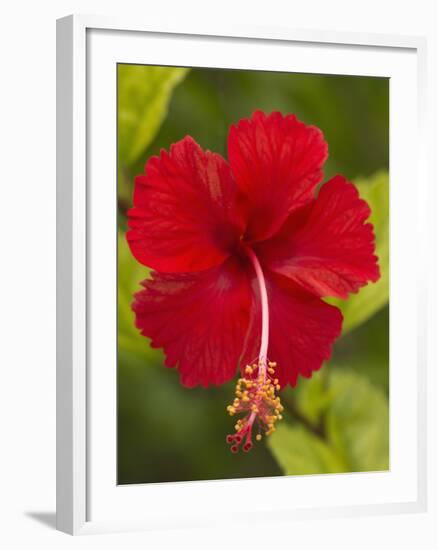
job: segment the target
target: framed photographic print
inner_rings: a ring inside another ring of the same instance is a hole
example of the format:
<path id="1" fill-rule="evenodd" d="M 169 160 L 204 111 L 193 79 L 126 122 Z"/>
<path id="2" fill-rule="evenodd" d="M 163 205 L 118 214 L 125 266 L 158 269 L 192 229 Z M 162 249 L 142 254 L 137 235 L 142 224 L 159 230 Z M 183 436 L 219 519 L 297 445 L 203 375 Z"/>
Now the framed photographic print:
<path id="1" fill-rule="evenodd" d="M 425 184 L 422 144 L 424 41 L 416 38 L 270 30 L 151 29 L 140 24 L 73 15 L 58 21 L 58 330 L 57 469 L 58 529 L 74 534 L 111 530 L 212 525 L 220 521 L 253 521 L 424 510 L 426 489 L 425 450 L 424 264 Z"/>

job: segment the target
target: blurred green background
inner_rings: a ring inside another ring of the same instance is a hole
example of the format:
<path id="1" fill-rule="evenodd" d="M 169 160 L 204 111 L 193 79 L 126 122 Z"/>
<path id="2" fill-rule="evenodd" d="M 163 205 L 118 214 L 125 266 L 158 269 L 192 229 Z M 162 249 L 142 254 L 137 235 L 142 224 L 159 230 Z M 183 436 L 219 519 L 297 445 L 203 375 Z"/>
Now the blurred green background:
<path id="1" fill-rule="evenodd" d="M 388 404 L 389 382 L 389 215 L 388 211 L 389 99 L 389 80 L 380 78 L 208 69 L 191 69 L 120 64 L 118 68 L 118 484 L 382 470 L 389 468 L 389 417 Z M 329 158 L 325 166 L 325 179 L 339 173 L 354 181 L 371 207 L 382 276 L 378 283 L 369 285 L 345 302 L 330 301 L 340 306 L 344 315 L 343 336 L 336 342 L 332 359 L 311 380 L 301 380 L 296 389 L 285 389 L 281 394 L 286 411 L 276 433 L 254 446 L 250 453 L 231 454 L 225 440 L 226 434 L 233 432 L 234 421 L 225 413 L 226 406 L 233 398 L 234 382 L 212 389 L 186 389 L 180 385 L 178 372 L 164 367 L 162 351 L 150 349 L 148 340 L 138 334 L 130 307 L 133 293 L 140 288 L 138 283 L 148 276 L 148 270 L 132 258 L 125 242 L 126 211 L 131 205 L 134 175 L 142 172 L 147 159 L 186 135 L 191 135 L 201 146 L 226 156 L 226 141 L 230 124 L 250 115 L 256 109 L 294 113 L 303 121 L 321 128 L 329 145 Z"/>

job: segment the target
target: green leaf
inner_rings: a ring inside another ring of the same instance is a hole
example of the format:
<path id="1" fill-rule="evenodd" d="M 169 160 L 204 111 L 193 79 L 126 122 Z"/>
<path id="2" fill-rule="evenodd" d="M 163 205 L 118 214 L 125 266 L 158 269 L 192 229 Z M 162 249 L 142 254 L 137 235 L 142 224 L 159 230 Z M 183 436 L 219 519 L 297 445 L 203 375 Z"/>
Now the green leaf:
<path id="1" fill-rule="evenodd" d="M 316 426 L 319 424 L 321 415 L 327 407 L 330 396 L 327 390 L 327 369 L 322 370 L 314 373 L 310 379 L 300 378 L 299 382 L 296 388 L 289 391 L 296 404 L 299 411 L 310 423 Z"/>
<path id="2" fill-rule="evenodd" d="M 277 427 L 277 431 L 270 439 L 269 445 L 280 466 L 286 475 L 301 475 L 321 473 L 336 473 L 349 471 L 341 459 L 331 447 L 322 440 L 301 426 L 291 426 L 285 423 Z"/>
<path id="3" fill-rule="evenodd" d="M 387 470 L 389 466 L 389 412 L 388 401 L 382 390 L 373 386 L 364 378 L 352 373 L 336 371 L 332 373 L 329 389 L 330 393 L 330 406 L 326 413 L 326 425 L 327 437 L 333 449 L 349 466 L 351 471 L 372 471 Z"/>
<path id="4" fill-rule="evenodd" d="M 305 417 L 312 427 L 322 423 L 324 436 L 318 435 L 305 426 L 297 424 L 289 425 L 284 421 L 270 438 L 268 444 L 279 464 L 287 475 L 374 471 L 386 470 L 389 466 L 389 424 L 388 401 L 383 391 L 373 386 L 364 378 L 356 374 L 343 370 L 333 370 L 323 384 L 320 376 L 316 381 L 310 380 L 300 388 L 296 402 L 299 414 Z M 313 399 L 317 399 L 319 404 L 315 407 L 309 406 Z"/>
<path id="5" fill-rule="evenodd" d="M 119 64 L 118 69 L 118 147 L 119 163 L 121 168 L 131 164 L 143 153 L 155 136 L 167 112 L 169 102 L 173 88 L 183 79 L 189 69 L 183 68 L 165 67 Z"/>
<path id="6" fill-rule="evenodd" d="M 138 262 L 133 257 L 127 244 L 125 235 L 119 231 L 118 238 L 118 347 L 120 351 L 134 353 L 137 355 L 150 357 L 154 352 L 150 347 L 146 338 L 141 335 L 139 331 L 135 326 L 135 317 L 131 307 L 134 293 L 141 289 L 140 282 L 147 278 L 149 274 L 149 270 Z"/>
<path id="7" fill-rule="evenodd" d="M 379 259 L 381 278 L 375 283 L 370 283 L 359 291 L 358 294 L 351 295 L 347 300 L 329 299 L 328 302 L 340 308 L 344 316 L 343 327 L 343 334 L 347 333 L 366 321 L 386 304 L 389 299 L 389 180 L 387 172 L 379 172 L 367 179 L 361 178 L 354 181 L 362 198 L 367 201 L 371 209 L 371 215 L 370 220 L 374 227 L 376 238 L 376 253 Z"/>

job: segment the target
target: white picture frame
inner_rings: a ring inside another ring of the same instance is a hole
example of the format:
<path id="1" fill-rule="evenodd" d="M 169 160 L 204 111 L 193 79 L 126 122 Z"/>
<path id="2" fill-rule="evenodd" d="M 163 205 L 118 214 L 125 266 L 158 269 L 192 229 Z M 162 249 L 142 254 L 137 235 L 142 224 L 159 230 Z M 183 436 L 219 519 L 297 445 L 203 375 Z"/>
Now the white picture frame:
<path id="1" fill-rule="evenodd" d="M 71 534 L 218 524 L 222 518 L 232 522 L 235 510 L 223 506 L 236 484 L 243 483 L 250 499 L 265 491 L 276 491 L 277 501 L 240 516 L 239 520 L 255 522 L 271 518 L 289 519 L 424 511 L 426 507 L 426 347 L 425 270 L 426 192 L 424 131 L 425 109 L 425 39 L 412 37 L 258 28 L 203 29 L 153 28 L 135 21 L 89 16 L 69 16 L 57 22 L 57 455 L 57 528 Z M 115 478 L 115 342 L 114 316 L 116 309 L 114 187 L 116 182 L 115 115 L 107 116 L 115 97 L 115 62 L 196 66 L 226 66 L 280 70 L 387 76 L 391 78 L 391 182 L 400 182 L 391 188 L 391 337 L 404 343 L 391 353 L 391 471 L 387 473 L 352 474 L 287 478 L 159 484 L 117 488 L 113 482 Z M 403 415 L 403 399 L 409 384 L 417 399 L 411 399 L 408 423 Z M 419 285 L 404 301 L 402 313 L 396 299 L 414 279 Z M 403 207 L 415 203 L 409 232 L 403 225 Z M 297 496 L 295 501 L 281 497 L 285 484 Z M 294 47 L 294 66 L 285 65 L 286 55 Z M 417 261 L 406 262 L 403 242 L 415 257 Z M 103 299 L 111 302 L 105 308 L 105 319 L 98 319 Z M 194 504 L 177 515 L 176 508 L 185 502 Z M 98 184 L 97 171 L 108 184 L 105 188 Z M 103 245 L 96 262 L 96 241 Z M 407 361 L 415 365 L 407 376 Z M 396 116 L 404 108 L 405 119 Z M 164 502 L 176 502 L 164 510 Z M 102 87 L 109 92 L 102 98 Z M 105 370 L 98 365 L 113 365 Z"/>

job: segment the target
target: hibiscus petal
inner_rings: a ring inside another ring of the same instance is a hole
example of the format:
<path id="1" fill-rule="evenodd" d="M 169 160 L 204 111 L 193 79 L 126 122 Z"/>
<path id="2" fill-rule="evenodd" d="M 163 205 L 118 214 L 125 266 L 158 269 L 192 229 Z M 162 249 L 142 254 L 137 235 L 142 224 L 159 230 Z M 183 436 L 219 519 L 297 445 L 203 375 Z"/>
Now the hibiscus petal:
<path id="1" fill-rule="evenodd" d="M 339 309 L 326 303 L 303 289 L 287 278 L 273 274 L 265 274 L 265 280 L 267 288 L 269 308 L 269 339 L 268 354 L 269 360 L 276 362 L 275 374 L 282 388 L 288 384 L 295 386 L 299 375 L 310 378 L 313 372 L 320 369 L 324 361 L 330 358 L 332 345 L 341 332 L 342 322 L 342 315 Z M 254 281 L 253 288 L 254 299 L 250 325 L 246 338 L 242 366 L 251 363 L 258 356 L 260 344 L 261 330 L 261 319 L 260 302 L 257 285 Z"/>
<path id="2" fill-rule="evenodd" d="M 220 264 L 228 257 L 243 230 L 243 224 L 238 205 L 238 189 L 232 177 L 229 166 L 221 156 L 208 151 L 204 152 L 192 138 L 187 137 L 171 146 L 170 153 L 162 151 L 159 157 L 152 157 L 146 165 L 145 174 L 137 177 L 135 183 L 134 206 L 129 212 L 127 239 L 133 254 L 140 263 L 162 272 L 190 272 L 204 270 Z"/>
<path id="3" fill-rule="evenodd" d="M 228 142 L 228 158 L 234 176 L 239 187 L 247 195 L 249 220 L 246 235 L 247 241 L 260 241 L 272 236 L 282 225 L 290 212 L 312 199 L 315 188 L 322 179 L 322 166 L 327 157 L 327 145 L 320 130 L 313 126 L 308 126 L 301 122 L 293 115 L 284 116 L 278 112 L 267 115 L 257 110 L 250 119 L 241 120 L 238 125 L 231 127 Z"/>
<path id="4" fill-rule="evenodd" d="M 375 249 L 373 226 L 366 222 L 371 212 L 367 203 L 359 197 L 356 187 L 341 176 L 336 176 L 322 187 L 316 199 L 311 204 L 291 215 L 279 233 L 272 239 L 258 246 L 256 252 L 264 266 L 295 281 L 303 287 L 318 296 L 331 296 L 346 298 L 348 294 L 356 292 L 369 281 L 376 281 L 380 276 Z"/>
<path id="5" fill-rule="evenodd" d="M 136 325 L 144 336 L 151 338 L 153 347 L 164 348 L 166 356 L 165 364 L 169 367 L 178 367 L 182 384 L 190 388 L 199 384 L 206 387 L 210 384 L 219 385 L 229 380 L 235 375 L 249 322 L 249 316 L 251 304 L 251 290 L 249 280 L 238 261 L 230 258 L 221 266 L 196 274 L 172 274 L 154 273 L 153 278 L 143 282 L 144 289 L 136 294 L 133 309 L 136 315 Z"/>

